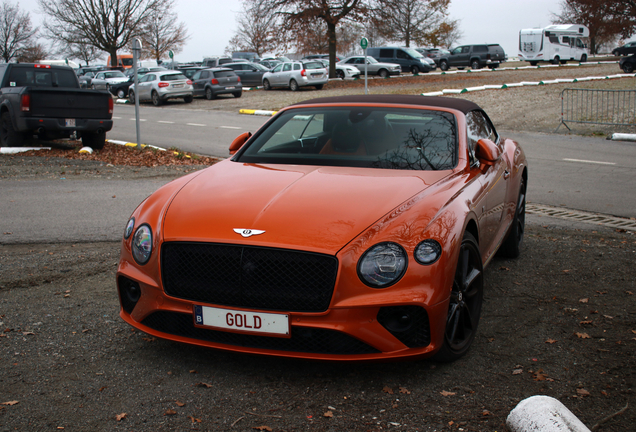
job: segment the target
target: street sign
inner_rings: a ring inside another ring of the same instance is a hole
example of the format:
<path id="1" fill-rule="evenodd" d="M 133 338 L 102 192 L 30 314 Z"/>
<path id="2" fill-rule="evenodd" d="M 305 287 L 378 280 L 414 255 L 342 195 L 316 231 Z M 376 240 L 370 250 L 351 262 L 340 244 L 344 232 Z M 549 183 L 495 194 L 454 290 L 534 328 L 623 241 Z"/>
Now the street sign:
<path id="1" fill-rule="evenodd" d="M 363 37 L 360 42 L 360 45 L 362 49 L 366 49 L 368 46 L 368 41 L 366 37 Z"/>
<path id="2" fill-rule="evenodd" d="M 172 50 L 171 49 L 168 54 L 171 60 L 172 58 L 173 60 L 174 54 Z"/>

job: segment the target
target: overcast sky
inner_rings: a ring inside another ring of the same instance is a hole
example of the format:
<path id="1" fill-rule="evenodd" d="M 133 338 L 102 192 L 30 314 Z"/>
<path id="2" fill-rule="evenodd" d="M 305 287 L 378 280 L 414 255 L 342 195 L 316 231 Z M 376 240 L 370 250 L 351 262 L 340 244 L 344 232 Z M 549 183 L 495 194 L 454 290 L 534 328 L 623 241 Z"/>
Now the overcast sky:
<path id="1" fill-rule="evenodd" d="M 460 20 L 460 28 L 463 34 L 460 44 L 477 43 L 499 43 L 510 57 L 517 55 L 518 31 L 523 28 L 542 27 L 550 25 L 551 12 L 559 12 L 559 0 L 451 0 L 450 11 L 450 18 Z M 222 55 L 236 28 L 236 15 L 241 12 L 242 6 L 240 0 L 177 0 L 177 11 L 179 20 L 185 22 L 191 37 L 181 53 L 175 56 L 176 61 L 193 61 L 202 60 L 204 56 Z M 20 0 L 20 9 L 29 11 L 34 25 L 39 25 L 43 18 L 38 12 L 37 0 Z"/>

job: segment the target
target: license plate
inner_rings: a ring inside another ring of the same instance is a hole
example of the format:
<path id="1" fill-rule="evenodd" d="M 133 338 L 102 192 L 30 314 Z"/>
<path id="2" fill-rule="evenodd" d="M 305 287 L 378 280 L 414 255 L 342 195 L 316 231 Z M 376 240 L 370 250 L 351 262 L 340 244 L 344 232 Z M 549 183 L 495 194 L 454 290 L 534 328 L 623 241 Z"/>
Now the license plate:
<path id="1" fill-rule="evenodd" d="M 230 331 L 284 337 L 290 337 L 290 330 L 289 315 L 285 314 L 254 312 L 194 305 L 194 316 L 195 326 L 215 328 Z"/>
<path id="2" fill-rule="evenodd" d="M 184 84 L 173 84 L 173 88 L 180 88 L 184 87 Z"/>
<path id="3" fill-rule="evenodd" d="M 323 76 L 323 74 L 312 74 L 310 75 L 314 78 L 318 78 Z"/>
<path id="4" fill-rule="evenodd" d="M 235 86 L 226 86 L 225 89 L 235 89 Z"/>
<path id="5" fill-rule="evenodd" d="M 75 127 L 76 125 L 76 119 L 65 119 L 65 126 L 68 127 Z"/>

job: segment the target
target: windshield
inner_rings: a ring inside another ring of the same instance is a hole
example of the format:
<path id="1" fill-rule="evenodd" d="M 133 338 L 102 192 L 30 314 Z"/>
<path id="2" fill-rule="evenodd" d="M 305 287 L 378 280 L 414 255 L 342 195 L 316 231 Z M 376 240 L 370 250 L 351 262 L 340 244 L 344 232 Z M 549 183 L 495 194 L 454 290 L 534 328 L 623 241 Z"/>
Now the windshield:
<path id="1" fill-rule="evenodd" d="M 235 157 L 235 161 L 247 163 L 263 163 L 361 167 L 385 169 L 414 170 L 447 170 L 456 167 L 458 143 L 455 118 L 451 113 L 421 109 L 351 107 L 343 108 L 318 107 L 290 110 L 282 113 L 242 151 Z"/>
<path id="2" fill-rule="evenodd" d="M 249 64 L 254 67 L 256 69 L 260 71 L 269 71 L 269 69 L 260 64 L 253 63 Z"/>
<path id="3" fill-rule="evenodd" d="M 370 64 L 374 64 L 379 62 L 373 57 L 367 57 L 368 63 Z"/>
<path id="4" fill-rule="evenodd" d="M 115 72 L 109 72 L 105 73 L 105 78 L 117 78 L 126 77 L 122 72 L 118 71 L 113 71 Z"/>
<path id="5" fill-rule="evenodd" d="M 181 73 L 177 73 L 179 74 L 170 74 L 161 76 L 160 78 L 162 81 L 166 81 L 183 80 L 187 79 L 186 76 Z"/>
<path id="6" fill-rule="evenodd" d="M 423 55 L 414 49 L 410 48 L 403 48 L 404 51 L 408 53 L 411 57 L 416 58 L 420 58 L 424 57 Z"/>

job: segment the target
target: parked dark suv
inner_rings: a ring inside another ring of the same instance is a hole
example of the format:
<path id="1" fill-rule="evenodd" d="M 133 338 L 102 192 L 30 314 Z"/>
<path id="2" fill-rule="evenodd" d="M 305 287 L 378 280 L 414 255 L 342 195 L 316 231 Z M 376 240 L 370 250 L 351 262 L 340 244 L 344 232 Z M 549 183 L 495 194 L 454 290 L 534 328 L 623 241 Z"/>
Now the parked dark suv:
<path id="1" fill-rule="evenodd" d="M 400 64 L 402 72 L 412 72 L 414 75 L 420 72 L 428 72 L 436 69 L 436 65 L 434 61 L 424 56 L 413 48 L 401 47 L 375 47 L 367 49 L 367 55 L 373 57 L 380 62 Z"/>
<path id="2" fill-rule="evenodd" d="M 628 42 L 628 43 L 620 47 L 615 48 L 612 52 L 612 55 L 617 56 L 623 56 L 632 54 L 636 54 L 636 42 Z"/>
<path id="3" fill-rule="evenodd" d="M 445 71 L 454 66 L 459 68 L 468 67 L 475 69 L 479 69 L 485 65 L 492 69 L 498 67 L 500 63 L 506 61 L 505 53 L 502 47 L 498 44 L 480 44 L 478 45 L 468 45 L 460 46 L 451 50 L 450 54 L 446 54 L 439 57 L 438 63 L 441 70 Z"/>

